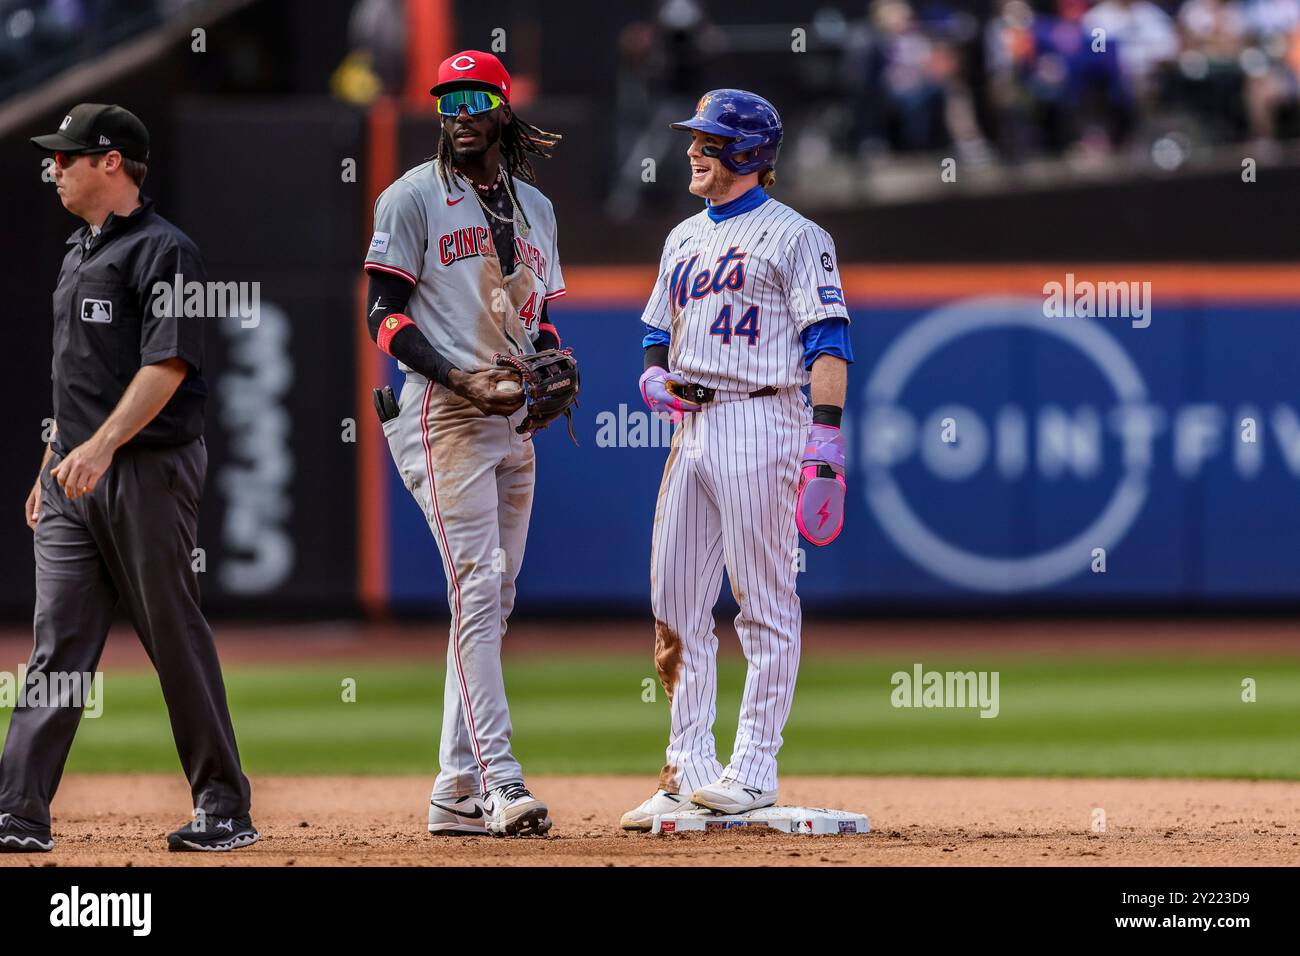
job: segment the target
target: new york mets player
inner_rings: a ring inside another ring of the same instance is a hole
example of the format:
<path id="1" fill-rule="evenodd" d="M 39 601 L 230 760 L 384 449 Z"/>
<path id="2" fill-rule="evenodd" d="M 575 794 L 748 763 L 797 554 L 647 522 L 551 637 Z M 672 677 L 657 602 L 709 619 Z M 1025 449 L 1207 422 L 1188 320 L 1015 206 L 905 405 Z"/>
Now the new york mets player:
<path id="1" fill-rule="evenodd" d="M 515 581 L 522 562 L 534 492 L 535 460 L 531 436 L 515 430 L 527 413 L 517 374 L 494 366 L 495 354 L 518 355 L 559 346 L 558 332 L 548 319 L 546 302 L 564 293 L 552 204 L 536 187 L 530 156 L 543 155 L 560 138 L 525 124 L 509 109 L 510 76 L 493 54 L 470 50 L 445 59 L 431 93 L 437 97 L 442 129 L 436 159 L 409 170 L 381 194 L 375 206 L 375 230 L 365 264 L 369 276 L 368 325 L 378 347 L 399 360 L 407 378 L 398 399 L 376 397 L 394 463 L 426 516 L 441 556 L 452 615 L 438 774 L 430 797 L 429 832 L 443 834 L 541 835 L 551 827 L 547 806 L 529 792 L 510 744 L 512 730 L 500 658 L 502 637 L 515 600 Z"/>
<path id="2" fill-rule="evenodd" d="M 657 499 L 651 561 L 656 667 L 672 707 L 670 735 L 657 793 L 621 818 L 625 830 L 649 830 L 655 815 L 698 806 L 725 813 L 743 813 L 777 802 L 777 756 L 793 696 L 800 653 L 801 608 L 795 587 L 798 531 L 814 545 L 829 544 L 841 530 L 844 512 L 844 446 L 839 430 L 851 353 L 847 330 L 849 322 L 832 240 L 822 228 L 768 195 L 782 136 L 781 120 L 770 102 L 746 90 L 722 89 L 704 95 L 694 117 L 671 127 L 689 132 L 690 191 L 706 201 L 705 209 L 678 225 L 666 239 L 657 282 L 643 314 L 645 362 L 640 391 L 651 410 L 678 422 Z M 725 568 L 740 611 L 734 622 L 748 665 L 737 735 L 728 765 L 720 765 L 714 744 L 716 639 L 712 616 Z M 811 383 L 811 405 L 801 390 Z"/>

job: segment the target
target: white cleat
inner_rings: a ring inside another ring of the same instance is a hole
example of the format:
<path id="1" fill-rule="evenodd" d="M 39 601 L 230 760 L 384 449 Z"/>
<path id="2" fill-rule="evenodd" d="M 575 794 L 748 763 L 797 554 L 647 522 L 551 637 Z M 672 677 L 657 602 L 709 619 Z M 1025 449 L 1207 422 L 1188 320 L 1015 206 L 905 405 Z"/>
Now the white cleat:
<path id="1" fill-rule="evenodd" d="M 522 782 L 513 782 L 489 790 L 482 799 L 486 831 L 494 836 L 543 836 L 550 830 L 552 825 L 546 805 L 532 795 Z"/>
<path id="2" fill-rule="evenodd" d="M 459 797 L 444 797 L 432 796 L 430 803 L 428 822 L 428 829 L 431 834 L 446 835 L 486 835 L 485 817 L 482 799 L 477 794 Z"/>
<path id="3" fill-rule="evenodd" d="M 716 783 L 697 789 L 690 797 L 692 803 L 719 813 L 730 814 L 741 814 L 754 810 L 775 805 L 779 791 L 765 791 L 744 785 L 736 781 L 724 778 Z"/>
<path id="4" fill-rule="evenodd" d="M 634 809 L 623 814 L 620 823 L 621 829 L 635 831 L 651 831 L 655 816 L 679 812 L 691 809 L 691 804 L 683 795 L 669 792 L 661 789 L 651 797 Z"/>

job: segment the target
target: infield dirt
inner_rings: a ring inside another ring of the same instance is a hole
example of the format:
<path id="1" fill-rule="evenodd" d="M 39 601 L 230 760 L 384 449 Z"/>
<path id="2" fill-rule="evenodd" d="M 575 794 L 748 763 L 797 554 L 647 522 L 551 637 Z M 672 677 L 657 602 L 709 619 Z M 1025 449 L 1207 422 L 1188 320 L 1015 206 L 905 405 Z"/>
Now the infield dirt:
<path id="1" fill-rule="evenodd" d="M 170 854 L 162 836 L 185 820 L 188 794 L 180 775 L 135 775 L 72 775 L 65 780 L 54 807 L 55 851 L 49 854 L 0 854 L 0 866 L 107 865 L 337 866 L 562 865 L 1293 865 L 1300 861 L 1300 783 L 1184 780 L 808 777 L 786 778 L 782 783 L 782 803 L 849 809 L 869 814 L 874 831 L 867 836 L 813 837 L 754 831 L 662 836 L 623 833 L 616 827 L 621 813 L 647 797 L 655 781 L 628 777 L 535 777 L 529 785 L 550 804 L 555 825 L 548 839 L 434 838 L 424 830 L 429 781 L 420 777 L 254 777 L 254 818 L 263 840 L 249 849 L 223 854 Z"/>

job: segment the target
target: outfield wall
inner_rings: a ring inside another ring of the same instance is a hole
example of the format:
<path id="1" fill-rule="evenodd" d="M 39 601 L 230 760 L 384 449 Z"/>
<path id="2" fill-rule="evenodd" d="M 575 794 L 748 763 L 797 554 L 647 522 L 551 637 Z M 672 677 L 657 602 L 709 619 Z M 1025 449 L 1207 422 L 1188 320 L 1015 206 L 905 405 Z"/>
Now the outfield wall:
<path id="1" fill-rule="evenodd" d="M 847 413 L 849 505 L 845 533 L 828 549 L 809 548 L 799 589 L 810 609 L 974 604 L 987 607 L 1278 602 L 1300 598 L 1300 407 L 1291 370 L 1300 343 L 1300 279 L 1283 267 L 1135 266 L 1116 264 L 1079 268 L 1075 282 L 1151 282 L 1149 314 L 1107 318 L 1045 317 L 1043 284 L 1066 281 L 1066 269 L 1050 266 L 846 268 L 844 279 L 852 313 L 854 354 Z M 650 531 L 667 436 L 647 420 L 635 385 L 641 364 L 638 296 L 654 277 L 641 270 L 575 270 L 554 315 L 585 369 L 575 449 L 559 427 L 538 436 L 538 492 L 518 598 L 522 608 L 646 608 Z M 385 601 L 399 608 L 440 603 L 445 583 L 428 529 L 388 462 L 384 462 L 387 508 L 379 533 L 387 566 Z"/>

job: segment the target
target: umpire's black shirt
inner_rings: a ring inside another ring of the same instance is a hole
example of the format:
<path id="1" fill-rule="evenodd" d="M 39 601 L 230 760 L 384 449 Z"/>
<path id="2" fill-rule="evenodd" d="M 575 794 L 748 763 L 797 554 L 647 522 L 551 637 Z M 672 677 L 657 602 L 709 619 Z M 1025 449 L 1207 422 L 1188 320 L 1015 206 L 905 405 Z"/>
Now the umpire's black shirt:
<path id="1" fill-rule="evenodd" d="M 52 376 L 57 439 L 54 450 L 63 455 L 92 436 L 114 409 L 139 368 L 178 356 L 190 364 L 188 375 L 161 412 L 138 433 L 127 445 L 180 445 L 202 435 L 206 388 L 200 375 L 202 360 L 202 317 L 185 314 L 173 297 L 163 300 L 168 307 L 155 309 L 155 284 L 163 283 L 175 291 L 177 274 L 183 283 L 206 283 L 206 273 L 197 247 L 183 232 L 155 212 L 151 200 L 143 199 L 140 207 L 126 217 L 110 214 L 96 236 L 87 224 L 72 234 L 53 297 L 54 320 Z"/>

